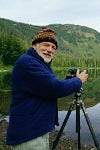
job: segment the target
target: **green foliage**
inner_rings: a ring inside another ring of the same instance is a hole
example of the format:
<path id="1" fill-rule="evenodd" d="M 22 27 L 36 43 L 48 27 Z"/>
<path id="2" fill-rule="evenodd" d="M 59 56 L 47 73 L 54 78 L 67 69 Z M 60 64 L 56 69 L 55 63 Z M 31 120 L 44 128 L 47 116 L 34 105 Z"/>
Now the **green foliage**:
<path id="1" fill-rule="evenodd" d="M 91 57 L 92 58 L 88 57 L 90 58 L 84 56 L 77 58 L 79 57 L 70 56 L 70 57 L 65 53 L 61 52 L 57 52 L 53 59 L 52 63 L 52 67 L 53 67 L 55 71 L 58 67 L 59 69 L 63 68 L 64 69 L 73 67 L 77 68 L 81 69 L 79 68 L 84 69 L 88 68 L 92 69 L 90 68 L 96 68 L 94 69 L 100 68 L 100 60 L 99 58 Z"/>
<path id="2" fill-rule="evenodd" d="M 2 61 L 4 65 L 13 65 L 19 56 L 25 51 L 24 48 L 25 50 L 24 46 L 24 42 L 21 41 L 21 39 L 14 37 L 16 36 L 11 35 L 11 36 L 2 32 L 0 34 L 0 59 L 1 57 L 0 61 Z"/>
<path id="3" fill-rule="evenodd" d="M 46 26 L 54 29 L 57 35 L 58 39 L 58 49 L 55 57 L 54 57 L 52 66 L 56 68 L 59 67 L 68 67 L 75 66 L 84 68 L 88 67 L 90 68 L 94 67 L 95 68 L 99 68 L 100 66 L 100 58 L 99 60 L 100 52 L 100 33 L 93 29 L 84 26 L 69 24 L 63 24 L 65 25 L 59 24 L 53 24 Z M 20 23 L 5 19 L 0 19 L 0 64 L 9 65 L 13 65 L 16 60 L 23 52 L 27 50 L 27 48 L 31 46 L 32 41 L 33 37 L 38 31 L 41 27 L 42 26 L 36 26 L 28 24 Z"/>

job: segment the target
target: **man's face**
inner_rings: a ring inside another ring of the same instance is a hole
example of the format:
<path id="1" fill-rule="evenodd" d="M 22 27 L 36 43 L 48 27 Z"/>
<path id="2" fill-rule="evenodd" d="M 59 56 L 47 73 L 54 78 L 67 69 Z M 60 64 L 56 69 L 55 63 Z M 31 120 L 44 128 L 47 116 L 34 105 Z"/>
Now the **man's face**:
<path id="1" fill-rule="evenodd" d="M 38 55 L 42 57 L 46 63 L 49 63 L 52 59 L 55 53 L 56 47 L 56 45 L 50 42 L 40 42 L 42 43 L 37 43 L 34 45 L 33 46 L 33 47 L 36 51 L 38 54 Z"/>

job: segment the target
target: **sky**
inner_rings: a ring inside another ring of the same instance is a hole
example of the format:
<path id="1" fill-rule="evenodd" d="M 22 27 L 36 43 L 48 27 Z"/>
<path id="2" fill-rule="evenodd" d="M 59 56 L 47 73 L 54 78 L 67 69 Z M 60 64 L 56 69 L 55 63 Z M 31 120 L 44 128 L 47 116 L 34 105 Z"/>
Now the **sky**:
<path id="1" fill-rule="evenodd" d="M 71 24 L 85 26 L 94 29 L 99 32 L 100 32 L 100 0 L 0 0 L 0 18 L 10 19 L 10 20 L 23 23 L 35 25 L 43 26 L 51 24 Z"/>

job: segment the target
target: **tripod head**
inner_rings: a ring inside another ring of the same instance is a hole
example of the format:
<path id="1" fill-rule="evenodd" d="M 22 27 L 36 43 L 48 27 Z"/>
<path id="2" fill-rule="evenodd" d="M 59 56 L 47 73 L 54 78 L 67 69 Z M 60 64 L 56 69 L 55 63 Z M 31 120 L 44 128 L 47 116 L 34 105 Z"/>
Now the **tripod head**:
<path id="1" fill-rule="evenodd" d="M 83 88 L 81 88 L 81 89 L 75 92 L 74 97 L 75 99 L 76 97 L 76 100 L 80 98 L 81 97 L 81 93 L 83 90 Z"/>

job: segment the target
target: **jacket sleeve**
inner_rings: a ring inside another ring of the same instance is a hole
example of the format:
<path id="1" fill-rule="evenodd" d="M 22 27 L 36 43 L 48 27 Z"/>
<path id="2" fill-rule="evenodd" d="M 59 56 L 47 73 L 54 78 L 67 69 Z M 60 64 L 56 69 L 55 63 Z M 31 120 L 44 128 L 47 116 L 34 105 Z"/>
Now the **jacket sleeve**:
<path id="1" fill-rule="evenodd" d="M 14 87 L 34 95 L 39 96 L 45 98 L 60 98 L 68 95 L 80 89 L 82 85 L 82 83 L 80 79 L 76 77 L 69 79 L 65 79 L 59 80 L 50 70 L 43 66 L 44 65 L 40 63 L 34 60 L 34 61 L 25 62 L 21 65 L 16 67 L 17 68 L 14 72 L 13 84 L 15 84 Z"/>

